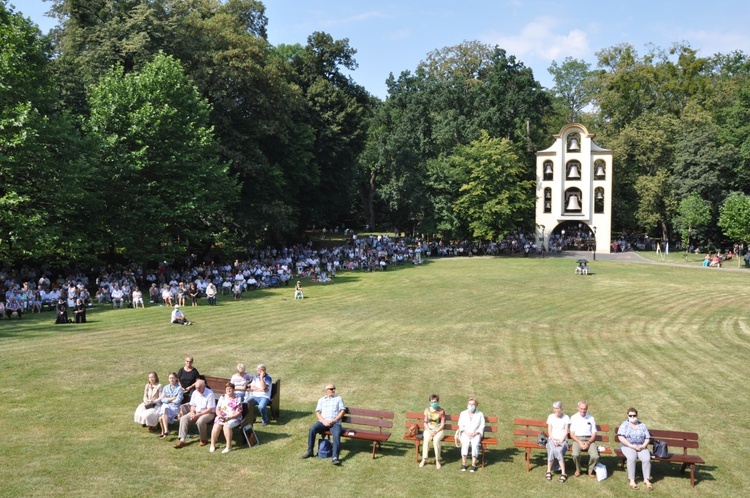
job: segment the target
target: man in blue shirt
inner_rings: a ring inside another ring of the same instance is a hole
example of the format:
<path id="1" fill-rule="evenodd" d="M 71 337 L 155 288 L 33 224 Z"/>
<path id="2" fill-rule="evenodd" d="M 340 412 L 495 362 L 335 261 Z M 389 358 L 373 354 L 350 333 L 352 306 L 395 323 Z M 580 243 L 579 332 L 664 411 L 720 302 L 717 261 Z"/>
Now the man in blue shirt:
<path id="1" fill-rule="evenodd" d="M 326 395 L 320 398 L 317 404 L 315 413 L 318 420 L 310 429 L 308 435 L 308 445 L 306 453 L 302 455 L 301 459 L 306 459 L 313 456 L 313 452 L 316 436 L 330 430 L 332 437 L 332 462 L 335 466 L 340 464 L 339 456 L 340 438 L 342 429 L 341 422 L 344 416 L 346 408 L 342 398 L 336 395 L 336 387 L 331 383 L 326 384 Z"/>

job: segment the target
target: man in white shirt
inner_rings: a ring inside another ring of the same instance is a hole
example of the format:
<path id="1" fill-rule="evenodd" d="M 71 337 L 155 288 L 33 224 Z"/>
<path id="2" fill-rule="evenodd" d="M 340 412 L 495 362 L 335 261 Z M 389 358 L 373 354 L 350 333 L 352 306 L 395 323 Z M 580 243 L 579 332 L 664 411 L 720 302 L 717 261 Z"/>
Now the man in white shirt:
<path id="1" fill-rule="evenodd" d="M 122 290 L 115 284 L 111 292 L 111 296 L 112 302 L 114 308 L 123 308 L 123 298 L 124 294 Z"/>
<path id="2" fill-rule="evenodd" d="M 588 413 L 588 403 L 583 400 L 578 402 L 578 412 L 570 417 L 570 435 L 573 440 L 572 449 L 572 456 L 576 467 L 575 476 L 581 475 L 581 451 L 587 451 L 590 457 L 587 469 L 587 473 L 589 477 L 595 478 L 596 476 L 594 469 L 599 460 L 599 452 L 595 444 L 597 429 L 594 417 Z"/>
<path id="3" fill-rule="evenodd" d="M 216 403 L 213 391 L 205 386 L 205 381 L 199 378 L 195 383 L 195 390 L 190 399 L 190 412 L 184 415 L 180 418 L 179 433 L 179 442 L 173 447 L 177 449 L 187 446 L 185 441 L 188 433 L 189 425 L 194 424 L 198 427 L 200 435 L 200 441 L 199 446 L 205 446 L 209 444 L 208 437 L 208 424 L 214 420 Z"/>

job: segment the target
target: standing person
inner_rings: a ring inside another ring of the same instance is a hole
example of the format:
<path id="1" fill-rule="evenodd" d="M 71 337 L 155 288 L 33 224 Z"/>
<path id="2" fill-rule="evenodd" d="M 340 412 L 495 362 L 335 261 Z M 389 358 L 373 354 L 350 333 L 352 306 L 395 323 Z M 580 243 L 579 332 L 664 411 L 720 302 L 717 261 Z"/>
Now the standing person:
<path id="1" fill-rule="evenodd" d="M 190 401 L 191 396 L 194 391 L 196 382 L 199 380 L 200 375 L 198 369 L 193 366 L 194 362 L 192 355 L 185 358 L 185 365 L 179 369 L 177 376 L 183 391 L 184 402 L 186 403 Z"/>
<path id="2" fill-rule="evenodd" d="M 81 298 L 77 298 L 73 310 L 75 318 L 75 323 L 79 324 L 82 323 L 86 323 L 86 307 Z"/>
<path id="3" fill-rule="evenodd" d="M 142 424 L 145 428 L 147 425 L 150 431 L 154 431 L 158 422 L 158 406 L 161 396 L 162 386 L 160 385 L 157 373 L 153 371 L 148 374 L 148 382 L 144 388 L 143 401 L 136 409 L 134 417 L 134 422 Z"/>
<path id="4" fill-rule="evenodd" d="M 208 435 L 208 424 L 214 420 L 216 403 L 213 391 L 206 387 L 205 383 L 202 379 L 198 379 L 195 384 L 195 390 L 192 395 L 190 401 L 190 412 L 184 415 L 180 419 L 179 434 L 179 441 L 174 447 L 176 450 L 187 446 L 186 440 L 190 424 L 195 424 L 199 430 L 200 436 L 200 441 L 199 446 L 205 446 L 209 444 Z"/>
<path id="5" fill-rule="evenodd" d="M 169 384 L 163 387 L 162 391 L 161 404 L 159 411 L 159 419 L 162 431 L 160 438 L 165 439 L 168 435 L 169 431 L 168 427 L 174 420 L 178 413 L 183 397 L 183 392 L 178 379 L 177 373 L 173 372 L 169 374 Z"/>
<path id="6" fill-rule="evenodd" d="M 206 288 L 206 295 L 209 306 L 216 306 L 216 301 L 217 289 L 213 282 L 209 282 L 208 286 Z"/>
<path id="7" fill-rule="evenodd" d="M 267 406 L 271 403 L 272 377 L 267 374 L 265 364 L 259 364 L 256 369 L 257 374 L 252 379 L 249 386 L 250 396 L 247 400 L 252 411 L 257 404 L 262 420 L 262 426 L 266 426 L 269 422 Z M 254 411 L 252 417 L 254 420 Z"/>
<path id="8" fill-rule="evenodd" d="M 340 443 L 340 438 L 342 430 L 341 421 L 344 416 L 346 408 L 342 398 L 336 395 L 336 388 L 332 383 L 328 383 L 325 388 L 326 394 L 319 399 L 316 407 L 315 414 L 318 420 L 309 428 L 307 451 L 302 455 L 301 459 L 306 459 L 313 456 L 314 445 L 317 434 L 322 434 L 330 430 L 332 438 L 332 465 L 340 465 L 339 455 Z"/>
<path id="9" fill-rule="evenodd" d="M 195 283 L 190 283 L 190 285 L 187 291 L 187 293 L 191 300 L 191 306 L 198 306 L 198 300 L 200 296 L 200 291 Z"/>
<path id="10" fill-rule="evenodd" d="M 570 420 L 568 416 L 563 413 L 563 404 L 559 401 L 553 402 L 553 412 L 549 415 L 547 420 L 548 432 L 548 441 L 547 445 L 548 461 L 546 476 L 546 480 L 552 480 L 552 465 L 556 459 L 559 463 L 562 475 L 559 480 L 562 484 L 567 481 L 567 476 L 565 468 L 564 455 L 568 448 L 568 439 L 570 424 Z"/>
<path id="11" fill-rule="evenodd" d="M 294 298 L 295 299 L 303 299 L 303 293 L 300 281 L 297 281 L 295 289 Z"/>
<path id="12" fill-rule="evenodd" d="M 181 307 L 185 305 L 185 300 L 186 290 L 184 282 L 180 282 L 179 285 L 177 293 L 177 297 L 178 303 Z"/>
<path id="13" fill-rule="evenodd" d="M 444 434 L 445 418 L 445 411 L 439 405 L 439 394 L 432 394 L 429 398 L 429 405 L 424 411 L 424 423 L 423 440 L 422 459 L 418 467 L 424 467 L 428 455 L 430 442 L 432 442 L 434 447 L 436 468 L 440 469 L 442 465 L 440 461 L 441 442 Z"/>
<path id="14" fill-rule="evenodd" d="M 597 432 L 597 427 L 594 417 L 588 411 L 588 404 L 586 400 L 582 400 L 577 403 L 578 412 L 570 417 L 570 435 L 573 440 L 572 447 L 572 455 L 576 469 L 574 475 L 577 477 L 581 475 L 581 451 L 586 451 L 590 456 L 587 468 L 587 475 L 592 478 L 596 478 L 595 467 L 599 460 L 599 453 L 595 444 Z"/>
<path id="15" fill-rule="evenodd" d="M 458 429 L 460 436 L 462 464 L 461 471 L 466 471 L 466 460 L 468 453 L 469 447 L 471 444 L 472 456 L 472 463 L 470 472 L 475 472 L 477 469 L 477 462 L 478 454 L 485 427 L 485 417 L 481 411 L 477 411 L 478 402 L 475 398 L 469 397 L 467 405 L 467 409 L 461 412 L 459 416 Z"/>
<path id="16" fill-rule="evenodd" d="M 232 429 L 240 424 L 242 416 L 242 400 L 235 395 L 235 387 L 231 382 L 226 384 L 225 389 L 225 394 L 220 397 L 216 406 L 216 417 L 211 435 L 211 441 L 210 452 L 214 452 L 219 433 L 223 430 L 226 441 L 226 448 L 221 452 L 225 454 L 232 450 Z"/>
<path id="17" fill-rule="evenodd" d="M 628 419 L 622 422 L 618 429 L 617 434 L 621 443 L 621 450 L 627 461 L 627 471 L 629 482 L 629 486 L 633 489 L 638 489 L 635 479 L 636 465 L 636 458 L 641 460 L 644 483 L 650 491 L 654 488 L 651 483 L 651 470 L 650 453 L 648 446 L 651 437 L 646 425 L 638 420 L 638 411 L 632 407 L 627 410 Z"/>

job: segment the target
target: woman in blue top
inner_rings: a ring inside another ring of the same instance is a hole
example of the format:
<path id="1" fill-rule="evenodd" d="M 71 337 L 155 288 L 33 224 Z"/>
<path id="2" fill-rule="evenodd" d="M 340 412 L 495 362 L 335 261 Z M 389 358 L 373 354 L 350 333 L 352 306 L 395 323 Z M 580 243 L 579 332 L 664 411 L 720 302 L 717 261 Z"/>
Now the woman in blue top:
<path id="1" fill-rule="evenodd" d="M 166 438 L 168 435 L 168 426 L 174 419 L 177 415 L 179 411 L 183 397 L 183 390 L 181 385 L 179 384 L 177 374 L 173 371 L 169 376 L 169 384 L 162 388 L 162 394 L 161 403 L 159 411 L 159 419 L 162 430 L 160 438 Z"/>
<path id="2" fill-rule="evenodd" d="M 629 486 L 633 489 L 638 489 L 635 479 L 636 463 L 636 458 L 641 460 L 644 479 L 644 483 L 649 490 L 654 489 L 650 481 L 651 475 L 650 452 L 647 447 L 650 442 L 650 434 L 645 424 L 639 421 L 637 417 L 638 413 L 636 409 L 632 407 L 628 409 L 628 419 L 623 422 L 618 429 L 617 434 L 621 443 L 621 450 L 627 460 L 627 470 L 629 482 Z"/>

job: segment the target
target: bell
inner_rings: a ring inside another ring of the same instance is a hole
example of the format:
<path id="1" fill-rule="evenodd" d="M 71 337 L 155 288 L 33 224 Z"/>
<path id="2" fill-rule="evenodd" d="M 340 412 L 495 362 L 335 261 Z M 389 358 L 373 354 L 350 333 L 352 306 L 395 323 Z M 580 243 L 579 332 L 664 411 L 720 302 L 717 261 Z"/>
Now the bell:
<path id="1" fill-rule="evenodd" d="M 544 174 L 548 176 L 551 176 L 553 173 L 553 168 L 551 163 L 546 163 L 544 167 Z"/>
<path id="2" fill-rule="evenodd" d="M 603 165 L 599 164 L 600 165 L 597 165 L 595 172 L 595 176 L 598 178 L 603 178 L 605 175 L 605 171 Z"/>
<path id="3" fill-rule="evenodd" d="M 544 205 L 546 211 L 550 211 L 551 209 L 551 203 L 550 201 L 546 201 Z"/>
<path id="4" fill-rule="evenodd" d="M 579 169 L 579 166 L 577 162 L 575 162 L 570 165 L 568 176 L 569 179 L 580 179 L 581 177 Z"/>
<path id="5" fill-rule="evenodd" d="M 598 200 L 602 200 L 604 199 L 604 195 L 602 190 L 601 189 L 597 189 L 596 194 L 596 199 Z"/>
<path id="6" fill-rule="evenodd" d="M 571 137 L 570 140 L 569 147 L 569 151 L 573 151 L 577 152 L 580 151 L 580 146 L 576 137 Z"/>
<path id="7" fill-rule="evenodd" d="M 551 190 L 549 189 L 545 189 L 545 192 L 544 196 L 547 200 L 551 199 Z"/>
<path id="8" fill-rule="evenodd" d="M 580 211 L 581 209 L 578 196 L 575 193 L 568 198 L 567 206 L 566 207 L 566 211 Z"/>

